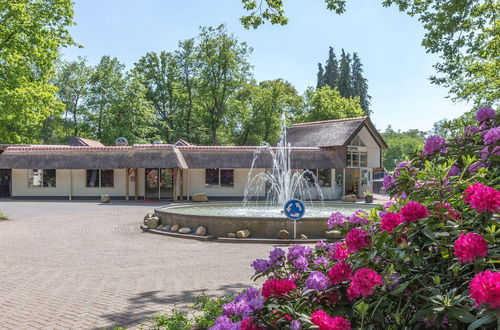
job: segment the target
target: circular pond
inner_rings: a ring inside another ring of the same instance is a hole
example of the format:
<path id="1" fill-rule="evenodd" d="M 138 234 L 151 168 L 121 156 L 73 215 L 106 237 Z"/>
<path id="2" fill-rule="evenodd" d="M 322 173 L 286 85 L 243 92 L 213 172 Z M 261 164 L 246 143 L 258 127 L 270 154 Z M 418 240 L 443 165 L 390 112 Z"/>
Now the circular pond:
<path id="1" fill-rule="evenodd" d="M 293 232 L 294 221 L 287 219 L 279 207 L 262 205 L 243 205 L 239 203 L 204 203 L 206 204 L 172 205 L 156 209 L 155 212 L 163 225 L 171 225 L 178 224 L 182 227 L 189 227 L 194 231 L 199 225 L 207 228 L 207 234 L 219 237 L 227 237 L 228 233 L 232 233 L 246 229 L 250 231 L 252 238 L 260 238 L 275 239 L 279 230 L 287 230 L 292 236 Z M 325 233 L 328 229 L 326 221 L 331 213 L 340 212 L 346 215 L 351 215 L 356 209 L 369 209 L 374 207 L 370 205 L 332 202 L 306 204 L 306 210 L 304 218 L 296 222 L 297 238 L 301 233 L 312 239 L 318 239 L 325 238 Z"/>

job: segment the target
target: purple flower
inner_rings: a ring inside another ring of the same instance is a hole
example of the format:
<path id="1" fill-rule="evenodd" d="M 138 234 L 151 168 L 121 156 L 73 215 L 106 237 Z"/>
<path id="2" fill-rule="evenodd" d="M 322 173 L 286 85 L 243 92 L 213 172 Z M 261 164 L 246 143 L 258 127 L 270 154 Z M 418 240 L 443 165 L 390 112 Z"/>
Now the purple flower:
<path id="1" fill-rule="evenodd" d="M 397 204 L 393 201 L 389 201 L 383 204 L 384 211 L 385 210 L 386 210 L 391 207 Z"/>
<path id="2" fill-rule="evenodd" d="M 312 248 L 302 245 L 294 245 L 288 249 L 288 260 L 292 260 L 300 256 L 304 256 L 305 257 L 311 254 L 312 252 Z"/>
<path id="3" fill-rule="evenodd" d="M 487 107 L 483 107 L 478 110 L 476 114 L 476 118 L 478 122 L 483 122 L 495 116 L 496 114 L 495 110 L 491 108 Z"/>
<path id="4" fill-rule="evenodd" d="M 324 248 L 327 244 L 324 240 L 322 240 L 318 241 L 315 245 L 315 249 L 317 250 L 320 250 Z"/>
<path id="5" fill-rule="evenodd" d="M 263 308 L 264 301 L 261 295 L 260 296 L 260 291 L 254 288 L 250 287 L 247 291 L 237 296 L 234 301 L 223 305 L 223 311 L 224 315 L 234 315 L 245 316 L 259 310 Z"/>
<path id="6" fill-rule="evenodd" d="M 301 255 L 297 257 L 292 260 L 292 264 L 296 269 L 301 271 L 304 272 L 310 269 L 308 268 L 309 263 L 306 257 Z"/>
<path id="7" fill-rule="evenodd" d="M 466 127 L 465 131 L 465 135 L 468 136 L 478 133 L 480 130 L 481 129 L 475 126 L 470 126 L 470 125 Z"/>
<path id="8" fill-rule="evenodd" d="M 369 222 L 367 218 L 368 217 L 368 213 L 364 210 L 360 209 L 356 211 L 349 217 L 349 222 L 354 225 L 360 224 L 358 225 L 364 225 L 369 224 Z"/>
<path id="9" fill-rule="evenodd" d="M 469 173 L 472 173 L 470 174 L 477 172 L 480 168 L 484 168 L 486 164 L 478 162 L 473 164 L 469 167 Z"/>
<path id="10" fill-rule="evenodd" d="M 447 177 L 455 176 L 459 174 L 461 171 L 458 167 L 454 165 L 448 172 Z"/>
<path id="11" fill-rule="evenodd" d="M 332 228 L 336 226 L 342 226 L 346 224 L 347 223 L 347 219 L 345 215 L 344 215 L 340 212 L 335 212 L 330 215 L 327 221 L 327 224 L 329 228 Z"/>
<path id="12" fill-rule="evenodd" d="M 223 313 L 226 315 L 234 315 L 245 316 L 251 313 L 252 313 L 252 309 L 248 302 L 243 300 L 241 301 L 235 301 L 228 303 L 223 306 Z"/>
<path id="13" fill-rule="evenodd" d="M 484 142 L 486 145 L 490 144 L 494 144 L 498 142 L 500 139 L 500 126 L 499 126 L 492 128 L 487 131 L 483 138 L 484 138 Z"/>
<path id="14" fill-rule="evenodd" d="M 330 283 L 328 277 L 322 273 L 318 271 L 313 271 L 315 272 L 311 272 L 306 281 L 306 285 L 307 289 L 313 289 L 318 291 L 322 291 L 326 289 Z"/>
<path id="15" fill-rule="evenodd" d="M 258 272 L 265 272 L 269 269 L 269 265 L 270 266 L 268 261 L 264 259 L 256 259 L 256 260 L 252 262 L 251 266 Z"/>
<path id="16" fill-rule="evenodd" d="M 240 322 L 233 323 L 226 315 L 222 315 L 217 318 L 215 322 L 214 326 L 211 327 L 210 330 L 239 330 L 240 328 Z"/>
<path id="17" fill-rule="evenodd" d="M 393 176 L 389 175 L 385 175 L 383 181 L 383 189 L 386 190 L 390 189 L 396 182 L 396 180 Z"/>
<path id="18" fill-rule="evenodd" d="M 446 140 L 439 136 L 430 136 L 426 141 L 424 147 L 423 153 L 426 155 L 431 155 L 438 151 L 442 153 L 446 153 L 447 152 L 447 148 L 445 148 Z"/>
<path id="19" fill-rule="evenodd" d="M 269 255 L 269 261 L 270 265 L 281 265 L 285 256 L 285 251 L 282 249 L 277 247 L 271 251 Z"/>
<path id="20" fill-rule="evenodd" d="M 398 287 L 402 282 L 402 280 L 397 272 L 394 272 L 391 276 L 390 281 L 390 285 L 389 283 L 388 289 L 391 291 Z"/>
<path id="21" fill-rule="evenodd" d="M 399 199 L 403 199 L 403 200 L 407 198 L 407 196 L 406 192 L 402 192 L 401 194 L 396 194 L 395 193 L 394 198 Z"/>
<path id="22" fill-rule="evenodd" d="M 302 325 L 300 321 L 296 320 L 291 321 L 290 330 L 298 330 L 302 329 Z"/>
<path id="23" fill-rule="evenodd" d="M 328 265 L 328 259 L 325 257 L 319 257 L 317 258 L 313 261 L 315 265 L 319 265 L 317 266 L 324 265 Z"/>

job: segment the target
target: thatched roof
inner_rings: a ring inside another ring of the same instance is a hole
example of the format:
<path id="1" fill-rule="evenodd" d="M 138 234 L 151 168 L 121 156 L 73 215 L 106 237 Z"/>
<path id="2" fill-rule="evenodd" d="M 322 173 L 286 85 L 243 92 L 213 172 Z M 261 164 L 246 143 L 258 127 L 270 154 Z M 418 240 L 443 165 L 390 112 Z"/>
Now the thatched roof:
<path id="1" fill-rule="evenodd" d="M 381 148 L 387 148 L 387 145 L 374 126 L 369 117 L 359 117 L 357 118 L 352 118 L 324 121 L 296 124 L 292 125 L 287 131 L 287 142 L 294 147 L 330 147 L 347 145 L 354 136 L 360 131 L 362 127 L 366 127 Z"/>
<path id="2" fill-rule="evenodd" d="M 148 145 L 134 146 L 127 152 L 126 156 L 121 163 L 121 167 L 126 168 L 187 168 L 187 167 L 182 154 L 175 148 L 171 145 L 164 145 L 157 144 L 153 145 Z"/>
<path id="3" fill-rule="evenodd" d="M 99 147 L 104 147 L 104 146 L 100 141 L 74 136 L 69 138 L 68 145 L 71 146 L 80 146 Z"/>
<path id="4" fill-rule="evenodd" d="M 186 162 L 187 168 L 248 168 L 252 167 L 252 162 L 254 168 L 272 168 L 272 159 L 270 153 L 265 148 L 257 147 L 213 147 L 194 146 L 190 147 L 178 147 Z M 345 167 L 345 163 L 342 156 L 338 152 L 331 150 L 322 150 L 318 148 L 292 148 L 291 153 L 291 166 L 298 169 L 305 168 L 326 168 Z M 260 150 L 257 156 L 254 163 L 254 155 L 257 150 Z"/>

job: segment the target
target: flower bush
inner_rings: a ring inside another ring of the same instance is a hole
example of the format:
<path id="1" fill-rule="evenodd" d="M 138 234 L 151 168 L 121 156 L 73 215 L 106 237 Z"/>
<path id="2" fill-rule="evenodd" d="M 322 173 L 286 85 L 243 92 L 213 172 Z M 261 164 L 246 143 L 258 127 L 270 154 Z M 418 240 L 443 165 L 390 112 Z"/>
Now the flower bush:
<path id="1" fill-rule="evenodd" d="M 500 272 L 496 269 L 500 263 L 500 250 L 498 243 L 500 224 L 498 214 L 500 207 L 500 151 L 498 140 L 499 115 L 492 108 L 482 108 L 477 113 L 475 126 L 449 128 L 455 132 L 455 137 L 447 141 L 441 137 L 430 137 L 423 150 L 408 161 L 398 165 L 394 174 L 384 179 L 384 186 L 394 200 L 369 211 L 356 211 L 350 218 L 336 212 L 328 220 L 328 227 L 342 229 L 346 239 L 335 242 L 318 242 L 314 247 L 294 245 L 288 251 L 276 247 L 266 259 L 261 259 L 251 264 L 255 270 L 254 279 L 265 278 L 262 289 L 250 289 L 255 303 L 248 302 L 237 314 L 228 307 L 216 321 L 213 329 L 410 329 L 433 328 L 468 329 L 500 327 Z"/>

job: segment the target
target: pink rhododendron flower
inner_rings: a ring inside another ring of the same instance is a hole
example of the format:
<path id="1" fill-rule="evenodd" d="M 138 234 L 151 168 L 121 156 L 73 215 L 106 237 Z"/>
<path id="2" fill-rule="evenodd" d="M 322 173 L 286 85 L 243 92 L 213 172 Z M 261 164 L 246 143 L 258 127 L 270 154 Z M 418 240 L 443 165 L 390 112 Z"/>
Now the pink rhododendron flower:
<path id="1" fill-rule="evenodd" d="M 351 266 L 343 262 L 338 262 L 332 267 L 328 273 L 328 276 L 333 285 L 336 285 L 341 283 L 341 282 L 349 280 L 351 276 L 352 268 Z"/>
<path id="2" fill-rule="evenodd" d="M 480 235 L 475 233 L 469 233 L 467 234 L 461 233 L 459 237 L 455 242 L 454 247 L 454 254 L 458 257 L 458 261 L 461 263 L 473 262 L 477 258 L 482 256 L 486 256 L 488 248 L 486 240 Z"/>
<path id="3" fill-rule="evenodd" d="M 484 138 L 484 142 L 486 145 L 491 144 L 496 144 L 500 139 L 500 126 L 489 129 L 487 132 L 486 132 L 483 138 Z"/>
<path id="4" fill-rule="evenodd" d="M 262 296 L 266 298 L 266 299 L 272 296 L 279 297 L 283 297 L 291 292 L 297 288 L 296 284 L 292 281 L 287 279 L 269 279 L 263 284 L 262 291 Z"/>
<path id="5" fill-rule="evenodd" d="M 482 304 L 487 304 L 491 308 L 495 308 L 500 307 L 500 273 L 487 270 L 475 275 L 470 284 L 470 288 L 469 292 L 471 297 L 475 300 L 475 305 L 478 306 Z"/>
<path id="6" fill-rule="evenodd" d="M 362 229 L 356 228 L 354 228 L 348 232 L 345 238 L 345 243 L 348 248 L 349 248 L 349 252 L 353 253 L 371 244 L 371 238 L 370 234 L 366 231 Z"/>
<path id="7" fill-rule="evenodd" d="M 240 326 L 240 330 L 263 330 L 265 329 L 253 323 L 253 319 L 249 317 L 243 319 Z"/>
<path id="8" fill-rule="evenodd" d="M 500 208 L 500 191 L 488 186 L 484 185 L 480 183 L 474 183 L 467 188 L 464 192 L 464 198 L 465 202 L 469 204 L 473 208 L 479 212 L 483 212 L 487 211 L 492 212 L 498 212 Z"/>
<path id="9" fill-rule="evenodd" d="M 332 228 L 336 226 L 342 226 L 346 224 L 348 220 L 346 216 L 340 212 L 335 212 L 330 215 L 327 221 L 327 226 L 330 228 Z"/>
<path id="10" fill-rule="evenodd" d="M 341 317 L 331 317 L 323 310 L 317 310 L 312 313 L 310 319 L 312 323 L 318 326 L 319 330 L 351 330 L 351 325 L 348 321 Z"/>
<path id="11" fill-rule="evenodd" d="M 374 288 L 383 284 L 382 280 L 382 276 L 375 271 L 371 269 L 367 268 L 361 268 L 356 271 L 352 278 L 352 280 L 348 289 L 347 292 L 348 299 L 351 300 L 361 297 L 372 295 L 374 292 Z"/>
<path id="12" fill-rule="evenodd" d="M 387 212 L 382 216 L 381 221 L 380 229 L 381 227 L 381 229 L 390 233 L 400 224 L 404 222 L 404 220 L 400 213 L 395 213 L 391 212 Z"/>
<path id="13" fill-rule="evenodd" d="M 404 220 L 408 222 L 414 222 L 417 220 L 424 218 L 428 216 L 428 212 L 425 206 L 415 201 L 411 201 L 404 206 L 403 206 L 401 210 L 401 214 Z"/>
<path id="14" fill-rule="evenodd" d="M 446 141 L 442 137 L 438 136 L 430 136 L 426 141 L 423 149 L 423 153 L 426 155 L 431 155 L 435 153 L 436 152 L 447 153 L 447 148 L 445 147 Z"/>
<path id="15" fill-rule="evenodd" d="M 336 260 L 338 261 L 342 261 L 348 259 L 349 255 L 349 250 L 347 246 L 342 242 L 338 242 L 334 247 L 331 253 L 331 257 Z"/>

